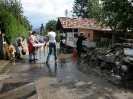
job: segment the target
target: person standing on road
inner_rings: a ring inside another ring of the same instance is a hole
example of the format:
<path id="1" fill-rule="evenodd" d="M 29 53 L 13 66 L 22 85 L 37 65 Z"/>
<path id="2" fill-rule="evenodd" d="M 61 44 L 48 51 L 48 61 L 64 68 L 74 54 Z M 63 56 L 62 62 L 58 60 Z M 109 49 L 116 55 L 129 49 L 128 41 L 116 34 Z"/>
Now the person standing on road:
<path id="1" fill-rule="evenodd" d="M 77 47 L 78 58 L 79 57 L 80 58 L 82 50 L 82 41 L 87 39 L 86 38 L 84 35 L 85 34 L 81 32 L 79 36 L 78 35 L 78 39 L 76 43 Z"/>
<path id="2" fill-rule="evenodd" d="M 35 31 L 33 31 L 31 36 L 33 36 L 34 43 L 38 43 L 36 44 L 40 43 L 36 38 L 37 32 Z"/>
<path id="3" fill-rule="evenodd" d="M 28 46 L 30 39 L 31 34 L 32 36 L 32 31 L 29 31 L 28 37 L 26 38 L 28 50 L 29 50 L 29 44 Z M 29 54 L 30 56 L 30 51 Z"/>
<path id="4" fill-rule="evenodd" d="M 56 41 L 55 36 L 56 38 L 56 33 L 54 31 L 53 27 L 50 27 L 50 31 L 48 33 L 46 43 L 45 41 L 44 48 L 49 40 L 49 52 L 47 58 L 46 63 L 48 63 L 51 55 L 52 53 L 52 47 L 54 50 L 54 55 L 55 59 L 54 57 L 56 63 L 57 61 L 57 54 Z"/>
<path id="5" fill-rule="evenodd" d="M 31 36 L 29 37 L 34 39 L 33 40 L 34 44 L 36 44 L 40 43 L 36 38 L 37 32 L 35 31 L 33 31 Z M 34 59 L 38 60 L 37 57 L 37 53 L 36 52 L 38 49 L 37 47 L 35 50 L 35 55 L 36 58 Z"/>
<path id="6" fill-rule="evenodd" d="M 31 36 L 28 42 L 28 46 L 29 56 L 29 61 L 33 61 L 34 60 L 35 61 L 36 60 L 35 57 L 35 49 L 34 44 L 33 37 Z M 33 55 L 33 60 L 32 58 Z"/>
<path id="7" fill-rule="evenodd" d="M 22 44 L 22 43 L 25 39 L 25 37 L 23 36 L 16 38 L 13 43 L 14 48 L 15 46 L 16 54 L 16 58 L 20 60 L 22 60 L 22 58 L 20 56 L 20 47 L 23 49 L 24 48 Z"/>
<path id="8" fill-rule="evenodd" d="M 60 54 L 63 50 L 63 52 L 66 52 L 66 37 L 65 33 L 62 33 L 61 37 L 60 38 Z"/>

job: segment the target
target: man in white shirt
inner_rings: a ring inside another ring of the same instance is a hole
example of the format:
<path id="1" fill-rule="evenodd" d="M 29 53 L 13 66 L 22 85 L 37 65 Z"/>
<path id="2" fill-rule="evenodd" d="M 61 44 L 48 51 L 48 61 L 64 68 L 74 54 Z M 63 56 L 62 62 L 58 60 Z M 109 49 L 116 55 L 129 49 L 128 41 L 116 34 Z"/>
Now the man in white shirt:
<path id="1" fill-rule="evenodd" d="M 56 34 L 53 30 L 53 27 L 50 27 L 50 32 L 48 32 L 47 39 L 44 45 L 44 48 L 49 40 L 49 52 L 47 58 L 46 63 L 48 63 L 51 55 L 52 53 L 52 47 L 54 50 L 55 62 L 57 61 L 57 54 L 56 43 L 56 39 L 55 41 Z"/>

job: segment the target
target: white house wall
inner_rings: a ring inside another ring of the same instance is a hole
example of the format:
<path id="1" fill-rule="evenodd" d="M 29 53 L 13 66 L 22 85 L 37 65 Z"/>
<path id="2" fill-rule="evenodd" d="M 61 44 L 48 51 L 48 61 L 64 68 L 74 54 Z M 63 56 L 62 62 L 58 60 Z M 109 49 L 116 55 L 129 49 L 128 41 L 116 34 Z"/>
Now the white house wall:
<path id="1" fill-rule="evenodd" d="M 67 39 L 72 39 L 73 37 L 74 34 L 76 34 L 78 33 L 76 32 L 75 31 L 73 35 L 73 32 L 68 32 L 66 33 L 67 35 Z"/>

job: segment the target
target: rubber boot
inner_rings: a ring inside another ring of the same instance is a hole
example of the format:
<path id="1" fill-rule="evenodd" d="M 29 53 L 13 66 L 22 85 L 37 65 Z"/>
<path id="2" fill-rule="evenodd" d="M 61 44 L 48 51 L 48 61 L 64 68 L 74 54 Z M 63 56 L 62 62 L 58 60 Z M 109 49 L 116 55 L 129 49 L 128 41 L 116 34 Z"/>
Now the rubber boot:
<path id="1" fill-rule="evenodd" d="M 20 53 L 17 53 L 16 59 L 17 58 L 19 60 L 24 60 L 20 57 Z"/>

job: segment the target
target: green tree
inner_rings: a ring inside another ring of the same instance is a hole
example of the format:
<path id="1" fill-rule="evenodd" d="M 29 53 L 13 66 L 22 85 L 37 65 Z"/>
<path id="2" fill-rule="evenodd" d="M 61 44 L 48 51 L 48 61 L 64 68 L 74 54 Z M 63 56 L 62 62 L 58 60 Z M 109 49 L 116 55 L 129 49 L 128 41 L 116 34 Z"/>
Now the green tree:
<path id="1" fill-rule="evenodd" d="M 102 7 L 102 3 L 101 5 L 100 0 L 93 0 L 92 2 L 91 11 L 90 9 L 90 14 L 91 18 L 93 18 L 97 20 L 97 21 L 101 21 L 101 18 L 102 20 L 104 13 L 103 15 Z"/>
<path id="2" fill-rule="evenodd" d="M 5 38 L 7 42 L 7 43 L 11 44 L 15 39 L 16 38 L 20 36 L 27 36 L 28 34 L 28 30 L 23 26 L 15 19 L 13 15 L 6 11 L 0 11 L 0 24 L 1 32 L 5 34 Z"/>
<path id="3" fill-rule="evenodd" d="M 55 31 L 57 22 L 56 20 L 49 20 L 47 24 L 46 22 L 46 29 L 48 32 L 51 26 L 54 28 Z"/>
<path id="4" fill-rule="evenodd" d="M 92 1 L 94 0 L 76 0 L 74 1 L 73 10 L 73 14 L 74 12 L 76 16 L 79 17 L 86 18 L 90 18 L 91 16 L 90 17 L 90 12 L 92 4 Z"/>
<path id="5" fill-rule="evenodd" d="M 115 42 L 115 34 L 118 32 L 116 31 L 122 30 L 120 31 L 125 31 L 132 27 L 133 25 L 132 26 L 133 19 L 133 15 L 131 14 L 132 12 L 133 7 L 131 3 L 132 2 L 130 2 L 127 0 L 114 0 L 116 1 L 108 0 L 101 0 L 102 2 L 102 8 L 103 16 L 102 16 L 103 18 L 101 19 L 103 23 L 110 27 L 111 28 L 113 32 L 112 37 L 112 46 L 114 46 Z"/>
<path id="6" fill-rule="evenodd" d="M 14 19 L 15 17 L 17 21 L 18 20 L 20 24 L 21 24 L 26 28 L 29 30 L 33 29 L 32 28 L 32 26 L 31 26 L 29 21 L 27 19 L 23 14 L 23 8 L 21 2 L 18 0 L 0 0 L 0 11 L 5 10 L 12 14 L 14 17 Z"/>
<path id="7" fill-rule="evenodd" d="M 49 30 L 51 26 L 53 27 L 56 33 L 56 39 L 58 40 L 60 36 L 60 32 L 58 31 L 56 31 L 56 27 L 57 21 L 55 20 L 49 20 L 47 24 L 46 22 L 46 29 L 45 34 L 46 32 L 46 35 Z"/>

